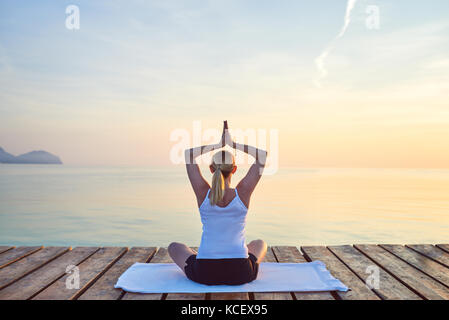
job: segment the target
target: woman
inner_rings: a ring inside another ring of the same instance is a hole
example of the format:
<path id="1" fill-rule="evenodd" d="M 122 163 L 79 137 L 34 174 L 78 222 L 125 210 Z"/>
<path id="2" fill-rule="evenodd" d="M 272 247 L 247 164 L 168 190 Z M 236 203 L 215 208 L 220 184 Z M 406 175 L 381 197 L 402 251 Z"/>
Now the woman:
<path id="1" fill-rule="evenodd" d="M 227 123 L 225 120 L 221 143 L 193 148 L 185 151 L 187 173 L 196 196 L 203 226 L 202 238 L 198 253 L 183 244 L 174 242 L 169 245 L 168 251 L 172 259 L 185 273 L 188 278 L 199 283 L 210 285 L 238 285 L 253 281 L 257 276 L 259 263 L 263 260 L 267 250 L 267 244 L 262 240 L 255 240 L 246 245 L 245 234 L 246 217 L 251 196 L 262 174 L 268 152 L 250 146 L 233 142 L 228 131 Z M 219 151 L 213 157 L 210 169 L 213 175 L 211 188 L 208 183 L 203 177 L 195 160 L 199 156 L 227 145 L 251 155 L 255 158 L 255 162 L 250 168 L 247 174 L 237 185 L 235 189 L 230 188 L 232 175 L 236 172 L 235 160 L 233 155 L 226 151 Z"/>

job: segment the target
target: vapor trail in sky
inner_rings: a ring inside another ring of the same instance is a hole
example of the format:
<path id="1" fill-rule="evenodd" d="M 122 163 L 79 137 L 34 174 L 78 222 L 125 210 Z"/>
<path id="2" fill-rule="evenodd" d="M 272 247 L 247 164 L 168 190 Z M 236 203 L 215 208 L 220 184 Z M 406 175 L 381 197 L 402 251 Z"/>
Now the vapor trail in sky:
<path id="1" fill-rule="evenodd" d="M 329 44 L 319 56 L 315 59 L 315 63 L 319 72 L 319 76 L 315 83 L 318 87 L 321 87 L 321 80 L 325 78 L 328 73 L 325 67 L 325 60 L 328 56 L 332 50 L 336 41 L 342 37 L 345 33 L 350 23 L 352 10 L 354 9 L 355 5 L 358 0 L 348 0 L 346 10 L 343 27 L 339 33 Z"/>

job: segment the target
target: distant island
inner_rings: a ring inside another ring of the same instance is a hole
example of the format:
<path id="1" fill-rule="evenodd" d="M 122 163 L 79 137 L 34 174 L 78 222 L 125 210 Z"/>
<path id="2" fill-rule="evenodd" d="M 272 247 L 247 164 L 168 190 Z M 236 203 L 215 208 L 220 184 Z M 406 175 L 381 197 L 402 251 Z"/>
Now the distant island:
<path id="1" fill-rule="evenodd" d="M 15 156 L 7 152 L 2 148 L 0 146 L 0 163 L 15 164 L 62 164 L 60 158 L 48 152 L 40 150 L 41 151 L 33 151 L 17 156 Z"/>

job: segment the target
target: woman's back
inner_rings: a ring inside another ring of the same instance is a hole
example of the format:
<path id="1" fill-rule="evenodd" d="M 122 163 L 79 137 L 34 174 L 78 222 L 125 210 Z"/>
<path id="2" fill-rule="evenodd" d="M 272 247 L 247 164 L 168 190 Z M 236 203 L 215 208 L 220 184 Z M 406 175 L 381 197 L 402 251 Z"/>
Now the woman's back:
<path id="1" fill-rule="evenodd" d="M 246 244 L 245 229 L 247 212 L 248 210 L 241 200 L 235 188 L 235 197 L 231 200 L 227 206 L 223 207 L 211 204 L 209 198 L 210 189 L 199 208 L 203 227 L 203 231 L 200 245 L 197 257 L 199 259 L 215 259 L 238 258 L 248 258 L 248 250 Z"/>

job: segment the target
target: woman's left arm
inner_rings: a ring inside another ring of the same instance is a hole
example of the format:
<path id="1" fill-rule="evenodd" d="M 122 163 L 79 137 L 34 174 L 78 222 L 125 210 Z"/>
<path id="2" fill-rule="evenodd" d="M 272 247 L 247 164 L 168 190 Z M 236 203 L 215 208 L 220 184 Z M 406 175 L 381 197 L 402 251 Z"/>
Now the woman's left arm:
<path id="1" fill-rule="evenodd" d="M 185 150 L 185 158 L 187 173 L 192 186 L 196 196 L 199 207 L 204 199 L 210 187 L 209 183 L 205 180 L 201 173 L 198 165 L 196 161 L 196 158 L 204 154 L 223 147 L 225 145 L 221 142 L 217 144 L 206 145 Z"/>

